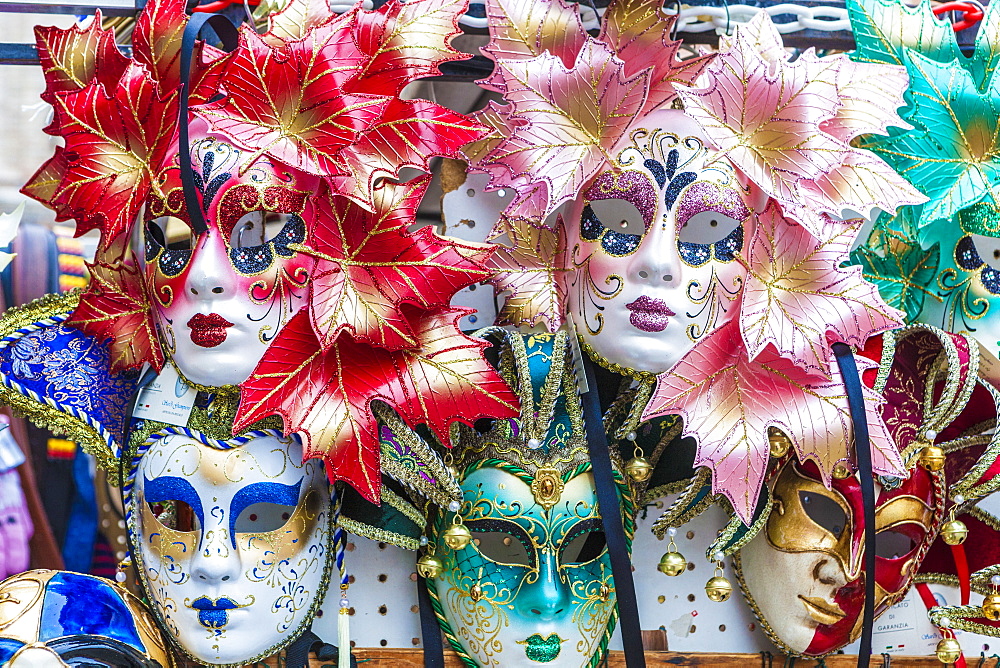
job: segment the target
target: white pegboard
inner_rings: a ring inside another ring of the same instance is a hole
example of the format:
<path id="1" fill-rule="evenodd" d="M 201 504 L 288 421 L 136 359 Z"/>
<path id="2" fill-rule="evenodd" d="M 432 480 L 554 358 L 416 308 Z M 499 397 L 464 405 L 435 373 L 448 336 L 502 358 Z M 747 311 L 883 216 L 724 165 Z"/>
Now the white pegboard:
<path id="1" fill-rule="evenodd" d="M 727 559 L 725 575 L 735 582 L 733 596 L 723 604 L 708 601 L 703 586 L 714 570 L 703 554 L 727 517 L 715 506 L 679 530 L 675 539 L 678 549 L 694 567 L 673 579 L 658 572 L 656 567 L 668 543 L 656 539 L 649 529 L 661 510 L 652 506 L 646 519 L 639 518 L 633 553 L 633 560 L 640 618 L 644 629 L 665 629 L 670 650 L 688 652 L 752 653 L 775 650 L 746 605 L 733 576 L 731 564 Z M 421 647 L 415 568 L 416 553 L 355 536 L 348 547 L 347 567 L 355 579 L 348 592 L 354 613 L 351 618 L 351 638 L 356 647 Z M 912 590 L 904 600 L 877 620 L 873 643 L 873 652 L 906 655 L 931 655 L 940 637 L 931 624 L 918 595 Z M 339 590 L 332 590 L 313 629 L 326 642 L 335 642 Z M 1000 652 L 1000 639 L 957 631 L 957 636 L 968 656 Z M 940 604 L 957 604 L 959 596 L 955 588 L 931 585 Z M 611 642 L 611 649 L 622 649 L 618 631 Z M 848 646 L 846 653 L 856 653 L 857 646 Z M 973 593 L 973 604 L 982 599 Z"/>
<path id="2" fill-rule="evenodd" d="M 442 198 L 442 218 L 444 222 L 444 234 L 468 241 L 485 242 L 500 215 L 513 196 L 512 191 L 499 190 L 488 193 L 485 189 L 490 177 L 484 174 L 467 174 L 465 182 L 458 188 L 447 193 Z M 476 309 L 478 313 L 461 318 L 459 325 L 463 330 L 476 329 L 491 325 L 496 317 L 496 311 L 493 288 L 488 282 L 470 286 L 456 293 L 452 300 L 452 305 Z"/>
<path id="3" fill-rule="evenodd" d="M 657 572 L 656 566 L 667 544 L 652 536 L 649 528 L 659 512 L 653 507 L 647 519 L 638 521 L 633 558 L 640 615 L 645 629 L 666 628 L 670 649 L 679 651 L 754 652 L 770 648 L 770 644 L 757 629 L 752 616 L 737 592 L 726 603 L 711 603 L 702 589 L 713 571 L 704 557 L 705 550 L 724 520 L 722 511 L 712 508 L 678 532 L 677 545 L 695 568 L 673 579 Z M 351 637 L 356 646 L 412 648 L 421 646 L 414 565 L 417 554 L 363 538 L 352 537 L 346 563 L 355 580 L 348 592 L 354 614 L 351 618 Z M 323 608 L 324 615 L 314 622 L 314 631 L 327 642 L 336 638 L 336 620 L 339 603 L 339 590 L 332 590 Z M 611 645 L 612 649 L 622 648 L 617 631 Z M 727 577 L 733 575 L 727 564 Z"/>

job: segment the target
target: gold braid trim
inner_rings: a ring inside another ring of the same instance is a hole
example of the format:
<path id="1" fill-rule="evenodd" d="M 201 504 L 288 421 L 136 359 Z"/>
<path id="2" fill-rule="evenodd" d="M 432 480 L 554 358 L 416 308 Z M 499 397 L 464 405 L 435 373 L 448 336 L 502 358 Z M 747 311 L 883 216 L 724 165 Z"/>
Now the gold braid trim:
<path id="1" fill-rule="evenodd" d="M 732 515 L 730 520 L 706 551 L 707 557 L 710 561 L 714 560 L 714 555 L 719 552 L 726 556 L 732 555 L 743 547 L 759 534 L 766 524 L 774 504 L 770 486 L 766 484 L 762 486 L 761 492 L 766 498 L 764 509 L 748 528 L 736 514 L 728 500 L 719 503 L 727 506 L 726 510 Z M 746 533 L 737 540 L 733 540 L 741 528 L 746 528 Z"/>
<path id="2" fill-rule="evenodd" d="M 640 382 L 655 382 L 656 374 L 649 372 L 631 369 L 610 361 L 602 356 L 578 334 L 578 337 L 581 349 L 587 354 L 589 358 L 603 368 L 616 374 L 628 377 Z"/>
<path id="3" fill-rule="evenodd" d="M 417 551 L 420 547 L 419 540 L 380 528 L 361 523 L 342 515 L 338 523 L 349 533 L 375 541 L 397 546 L 410 551 Z"/>
<path id="4" fill-rule="evenodd" d="M 931 622 L 940 627 L 942 618 L 948 618 L 949 622 L 948 626 L 943 628 L 956 629 L 993 637 L 1000 637 L 1000 628 L 984 624 L 974 621 L 975 618 L 983 618 L 983 611 L 981 606 L 968 605 L 964 606 L 936 606 L 928 612 Z"/>
<path id="5" fill-rule="evenodd" d="M 182 382 L 192 388 L 198 391 L 214 394 L 218 396 L 235 395 L 238 401 L 240 394 L 240 387 L 236 385 L 208 386 L 197 383 L 187 378 L 181 371 L 174 361 L 167 355 L 167 360 L 177 373 Z"/>
<path id="6" fill-rule="evenodd" d="M 713 504 L 715 500 L 714 494 L 707 493 L 701 500 L 694 502 L 696 495 L 706 484 L 710 483 L 711 473 L 708 468 L 699 467 L 693 478 L 687 483 L 683 493 L 673 503 L 654 523 L 651 528 L 652 533 L 661 539 L 668 528 L 681 526 L 691 520 Z"/>
<path id="7" fill-rule="evenodd" d="M 438 454 L 387 405 L 375 400 L 371 405 L 374 416 L 392 432 L 393 436 L 401 445 L 410 449 L 430 470 L 437 484 L 432 484 L 416 471 L 406 466 L 397 459 L 394 452 L 387 451 L 393 446 L 386 444 L 381 445 L 381 467 L 384 472 L 407 487 L 416 491 L 439 505 L 447 506 L 452 500 L 461 500 L 462 492 L 458 482 L 448 470 Z"/>

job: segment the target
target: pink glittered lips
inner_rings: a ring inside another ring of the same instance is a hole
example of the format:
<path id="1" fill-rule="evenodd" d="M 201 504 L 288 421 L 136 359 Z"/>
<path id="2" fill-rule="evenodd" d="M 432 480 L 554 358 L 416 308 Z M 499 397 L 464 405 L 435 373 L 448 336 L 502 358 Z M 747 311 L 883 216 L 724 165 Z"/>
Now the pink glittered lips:
<path id="1" fill-rule="evenodd" d="M 663 300 L 653 298 L 643 295 L 625 306 L 631 311 L 630 323 L 641 331 L 653 333 L 663 331 L 668 325 L 669 317 L 676 315 Z"/>

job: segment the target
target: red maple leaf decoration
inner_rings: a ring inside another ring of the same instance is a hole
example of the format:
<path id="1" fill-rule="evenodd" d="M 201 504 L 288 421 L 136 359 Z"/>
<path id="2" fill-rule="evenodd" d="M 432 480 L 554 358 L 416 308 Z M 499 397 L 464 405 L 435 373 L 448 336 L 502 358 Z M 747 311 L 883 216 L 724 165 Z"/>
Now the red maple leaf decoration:
<path id="1" fill-rule="evenodd" d="M 202 106 L 196 111 L 210 126 L 253 154 L 247 163 L 264 154 L 294 168 L 317 175 L 330 175 L 341 172 L 335 155 L 354 142 L 362 130 L 371 126 L 381 114 L 388 101 L 386 97 L 345 93 L 339 86 L 341 75 L 333 65 L 316 66 L 326 61 L 308 41 L 292 43 L 303 48 L 273 47 L 252 31 L 244 30 L 240 34 L 240 47 L 226 69 L 222 83 L 228 94 L 224 99 Z M 337 42 L 339 48 L 348 49 L 347 43 Z"/>
<path id="2" fill-rule="evenodd" d="M 150 3 L 138 17 L 132 37 L 134 59 L 145 65 L 164 93 L 168 93 L 180 87 L 180 56 L 183 34 L 188 22 L 185 0 L 163 0 Z M 218 92 L 220 79 L 226 60 L 226 54 L 200 41 L 196 43 L 192 59 L 190 98 L 192 104 L 205 102 Z"/>
<path id="3" fill-rule="evenodd" d="M 55 95 L 56 121 L 67 146 L 44 165 L 22 192 L 52 206 L 59 220 L 77 219 L 77 236 L 93 229 L 100 229 L 106 244 L 130 229 L 139 209 L 149 193 L 154 176 L 165 159 L 176 127 L 177 94 L 161 98 L 155 83 L 140 64 L 130 63 L 112 96 L 100 81 L 93 81 L 80 90 Z M 53 188 L 43 185 L 60 167 L 61 181 Z"/>
<path id="4" fill-rule="evenodd" d="M 434 156 L 456 157 L 464 145 L 482 138 L 488 131 L 464 116 L 432 102 L 424 100 L 403 100 L 392 98 L 386 106 L 380 118 L 361 132 L 357 141 L 340 155 L 340 167 L 344 174 L 330 179 L 336 189 L 366 206 L 374 206 L 373 197 L 374 183 L 385 178 L 396 179 L 403 168 L 412 168 L 430 172 L 429 159 Z"/>
<path id="5" fill-rule="evenodd" d="M 94 18 L 88 27 L 82 30 L 77 24 L 69 29 L 35 26 L 36 45 L 47 88 L 41 95 L 42 99 L 54 106 L 57 93 L 80 90 L 93 81 L 101 82 L 107 90 L 113 90 L 130 62 L 117 48 L 113 31 L 101 29 L 101 14 L 98 9 Z M 59 136 L 58 122 L 56 118 L 45 130 L 49 134 Z"/>
<path id="6" fill-rule="evenodd" d="M 102 341 L 108 341 L 113 371 L 149 363 L 159 371 L 163 366 L 164 356 L 157 337 L 143 272 L 138 267 L 133 254 L 128 248 L 127 237 L 123 236 L 107 248 L 100 248 L 94 262 L 87 264 L 90 274 L 90 281 L 77 306 L 67 323 Z"/>
<path id="7" fill-rule="evenodd" d="M 427 312 L 402 306 L 417 344 L 413 349 L 391 351 L 361 343 L 345 332 L 328 350 L 322 350 L 305 310 L 298 312 L 280 332 L 247 382 L 242 385 L 241 401 L 233 431 L 240 430 L 271 414 L 281 415 L 287 432 L 302 432 L 307 442 L 305 457 L 323 457 L 331 480 L 346 480 L 366 498 L 377 503 L 380 499 L 380 461 L 378 429 L 370 404 L 375 400 L 384 401 L 412 426 L 422 422 L 434 432 L 442 443 L 448 443 L 449 424 L 457 420 L 470 424 L 480 417 L 512 418 L 518 414 L 518 400 L 494 368 L 483 359 L 482 350 L 488 343 L 461 335 L 456 321 L 470 311 L 451 308 Z"/>
<path id="8" fill-rule="evenodd" d="M 462 32 L 458 25 L 458 19 L 468 7 L 468 0 L 410 0 L 406 2 L 388 2 L 373 12 L 358 12 L 355 33 L 357 47 L 365 57 L 358 76 L 345 87 L 348 91 L 397 96 L 407 84 L 418 79 L 439 74 L 440 63 L 469 58 L 450 46 L 451 39 Z"/>
<path id="9" fill-rule="evenodd" d="M 312 280 L 311 314 L 313 326 L 324 349 L 329 348 L 346 329 L 357 340 L 393 350 L 416 346 L 415 335 L 400 306 L 405 303 L 432 310 L 447 307 L 453 294 L 467 286 L 486 279 L 490 272 L 482 264 L 493 251 L 487 247 L 439 237 L 428 226 L 410 234 L 407 229 L 415 222 L 416 210 L 430 181 L 429 176 L 402 184 L 385 182 L 374 191 L 376 203 L 375 212 L 368 211 L 349 199 L 327 192 L 311 200 L 312 212 L 307 218 L 315 221 L 309 243 L 319 256 Z"/>

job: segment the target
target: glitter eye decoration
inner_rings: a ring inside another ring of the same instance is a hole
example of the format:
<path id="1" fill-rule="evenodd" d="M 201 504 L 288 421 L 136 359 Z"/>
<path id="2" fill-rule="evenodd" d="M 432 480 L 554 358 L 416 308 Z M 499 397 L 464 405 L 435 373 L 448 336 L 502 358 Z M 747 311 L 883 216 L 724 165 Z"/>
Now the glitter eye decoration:
<path id="1" fill-rule="evenodd" d="M 171 216 L 162 216 L 147 221 L 145 227 L 145 255 L 147 264 L 157 260 L 160 271 L 166 276 L 171 277 L 176 276 L 182 272 L 190 260 L 195 243 L 194 234 L 188 223 L 179 218 Z"/>
<path id="2" fill-rule="evenodd" d="M 742 223 L 727 215 L 714 211 L 704 211 L 693 216 L 681 226 L 677 240 L 679 254 L 685 262 L 694 266 L 702 266 L 713 257 L 720 262 L 731 262 L 743 245 L 743 228 Z"/>
<path id="3" fill-rule="evenodd" d="M 602 556 L 606 549 L 606 538 L 600 520 L 596 519 L 582 521 L 571 529 L 563 543 L 560 553 L 559 562 L 561 566 L 576 566 L 590 562 Z"/>
<path id="4" fill-rule="evenodd" d="M 684 192 L 677 207 L 678 237 L 678 251 L 681 259 L 688 264 L 699 268 L 713 258 L 722 262 L 731 262 L 743 247 L 744 235 L 742 222 L 750 216 L 750 212 L 737 191 L 710 183 L 702 182 L 694 184 Z"/>
<path id="5" fill-rule="evenodd" d="M 144 498 L 150 512 L 163 527 L 182 532 L 200 532 L 203 522 L 204 513 L 198 494 L 188 481 L 183 478 L 171 476 L 163 476 L 157 478 L 144 480 Z"/>
<path id="6" fill-rule="evenodd" d="M 635 252 L 641 242 L 646 230 L 646 226 L 643 215 L 633 203 L 622 199 L 612 198 L 593 201 L 585 206 L 581 218 L 581 236 L 584 240 L 593 242 L 600 241 L 603 250 L 612 256 L 621 257 Z"/>
<path id="7" fill-rule="evenodd" d="M 533 551 L 530 540 L 521 527 L 515 524 L 499 520 L 489 519 L 487 520 L 467 521 L 466 525 L 472 533 L 474 546 L 482 556 L 498 564 L 511 565 L 529 568 L 534 567 Z"/>
<path id="8" fill-rule="evenodd" d="M 980 270 L 979 279 L 984 288 L 993 295 L 1000 295 L 1000 239 L 971 234 L 962 237 L 956 245 L 955 252 L 955 260 L 957 265 L 966 271 L 973 272 Z"/>
<path id="9" fill-rule="evenodd" d="M 291 258 L 295 253 L 288 245 L 302 242 L 305 238 L 305 224 L 301 217 L 296 214 L 263 211 L 257 210 L 243 215 L 232 228 L 229 241 L 230 256 L 234 266 L 241 274 L 248 275 L 260 273 L 268 269 L 273 263 L 275 254 L 285 258 Z"/>

